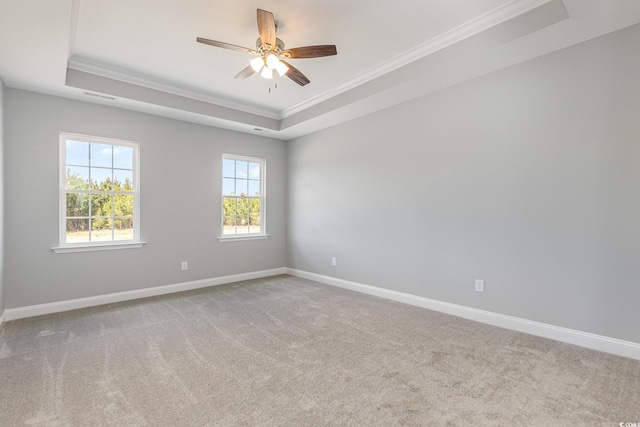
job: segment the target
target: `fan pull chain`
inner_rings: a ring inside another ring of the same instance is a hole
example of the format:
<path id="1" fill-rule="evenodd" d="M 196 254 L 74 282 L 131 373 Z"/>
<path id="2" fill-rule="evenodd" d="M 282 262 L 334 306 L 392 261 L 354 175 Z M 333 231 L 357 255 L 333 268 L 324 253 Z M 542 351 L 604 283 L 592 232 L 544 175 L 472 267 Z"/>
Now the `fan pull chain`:
<path id="1" fill-rule="evenodd" d="M 277 82 L 276 80 L 274 83 L 274 91 L 277 90 L 278 87 Z M 271 88 L 269 85 L 268 92 L 269 93 L 271 93 Z"/>

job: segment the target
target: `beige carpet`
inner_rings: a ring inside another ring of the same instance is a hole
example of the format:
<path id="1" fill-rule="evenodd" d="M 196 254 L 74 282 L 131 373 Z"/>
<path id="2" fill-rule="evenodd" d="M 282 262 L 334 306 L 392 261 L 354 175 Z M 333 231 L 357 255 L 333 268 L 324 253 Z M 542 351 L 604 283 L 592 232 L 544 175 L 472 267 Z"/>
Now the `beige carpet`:
<path id="1" fill-rule="evenodd" d="M 417 425 L 577 426 L 592 425 L 618 426 L 620 422 L 640 422 L 640 362 L 518 333 L 289 276 L 278 277 L 10 322 L 0 331 L 0 425 L 98 426 L 103 425 L 136 426 L 270 425 L 310 426 Z"/>

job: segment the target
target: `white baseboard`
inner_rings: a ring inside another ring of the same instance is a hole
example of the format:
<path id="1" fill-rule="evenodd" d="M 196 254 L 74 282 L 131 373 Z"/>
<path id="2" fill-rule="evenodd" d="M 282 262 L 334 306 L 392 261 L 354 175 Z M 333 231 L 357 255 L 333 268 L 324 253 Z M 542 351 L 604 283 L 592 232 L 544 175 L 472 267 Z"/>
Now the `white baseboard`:
<path id="1" fill-rule="evenodd" d="M 290 268 L 286 268 L 287 274 L 342 288 L 376 296 L 445 313 L 488 324 L 579 346 L 630 358 L 640 360 L 640 343 L 631 342 L 557 326 L 547 324 L 450 303 L 440 301 L 386 289 Z"/>
<path id="2" fill-rule="evenodd" d="M 1 330 L 4 323 L 6 319 L 6 310 L 3 310 L 1 314 L 0 315 L 0 330 Z"/>
<path id="3" fill-rule="evenodd" d="M 121 292 L 49 303 L 28 306 L 16 308 L 6 309 L 2 316 L 6 318 L 7 321 L 89 307 L 125 301 L 149 297 L 173 293 L 197 289 L 241 281 L 261 278 L 284 274 L 287 270 L 283 267 L 274 269 L 232 275 L 168 285 L 154 287 Z"/>

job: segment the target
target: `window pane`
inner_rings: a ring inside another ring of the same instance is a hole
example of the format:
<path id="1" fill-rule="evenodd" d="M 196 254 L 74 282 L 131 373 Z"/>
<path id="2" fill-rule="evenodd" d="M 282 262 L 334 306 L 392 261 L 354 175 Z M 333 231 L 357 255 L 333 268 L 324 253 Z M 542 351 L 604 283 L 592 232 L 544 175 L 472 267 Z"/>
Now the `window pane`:
<path id="1" fill-rule="evenodd" d="M 235 179 L 225 178 L 223 178 L 223 195 L 235 195 Z"/>
<path id="2" fill-rule="evenodd" d="M 81 216 L 88 217 L 89 215 L 89 198 L 88 194 L 78 193 L 66 193 L 66 213 L 67 217 L 77 217 Z"/>
<path id="3" fill-rule="evenodd" d="M 258 181 L 249 180 L 248 183 L 248 193 L 246 193 L 250 196 L 260 196 L 260 182 Z"/>
<path id="4" fill-rule="evenodd" d="M 240 198 L 238 199 L 237 200 L 237 215 L 240 216 L 244 217 L 248 217 L 249 213 L 249 199 L 245 198 Z"/>
<path id="5" fill-rule="evenodd" d="M 260 163 L 250 162 L 249 161 L 248 166 L 249 171 L 248 176 L 249 179 L 259 180 L 261 179 L 260 170 Z"/>
<path id="6" fill-rule="evenodd" d="M 223 200 L 223 214 L 225 218 L 235 216 L 237 212 L 236 207 L 236 200 L 235 198 L 225 197 Z"/>
<path id="7" fill-rule="evenodd" d="M 76 165 L 89 166 L 89 143 L 77 141 L 67 140 L 66 143 L 66 165 Z"/>
<path id="8" fill-rule="evenodd" d="M 134 195 L 126 195 L 118 194 L 114 196 L 114 216 L 132 216 L 134 212 Z"/>
<path id="9" fill-rule="evenodd" d="M 124 146 L 113 146 L 113 168 L 127 169 L 132 170 L 133 168 L 133 148 Z"/>
<path id="10" fill-rule="evenodd" d="M 235 177 L 235 160 L 223 159 L 223 177 L 231 177 L 231 178 Z"/>
<path id="11" fill-rule="evenodd" d="M 223 234 L 235 234 L 235 216 L 224 216 L 223 229 Z"/>
<path id="12" fill-rule="evenodd" d="M 132 216 L 126 217 L 128 216 L 123 216 L 121 217 L 116 217 L 114 220 L 114 227 L 116 230 L 120 230 L 133 229 L 133 218 Z"/>
<path id="13" fill-rule="evenodd" d="M 244 179 L 248 178 L 248 162 L 244 161 L 236 161 L 236 178 L 244 178 Z"/>
<path id="14" fill-rule="evenodd" d="M 260 215 L 260 199 L 251 198 L 253 199 L 249 199 L 249 214 L 252 215 Z"/>
<path id="15" fill-rule="evenodd" d="M 66 175 L 66 189 L 71 190 L 85 190 L 89 189 L 89 168 L 85 167 L 67 166 Z"/>
<path id="16" fill-rule="evenodd" d="M 108 191 L 112 191 L 112 169 L 98 168 L 93 167 L 90 169 L 92 185 L 92 189 L 97 190 Z"/>
<path id="17" fill-rule="evenodd" d="M 66 243 L 74 243 L 89 242 L 89 219 L 68 219 L 66 222 Z"/>
<path id="18" fill-rule="evenodd" d="M 114 240 L 133 240 L 134 236 L 133 229 L 133 217 L 114 218 Z"/>
<path id="19" fill-rule="evenodd" d="M 239 234 L 245 234 L 249 232 L 249 218 L 247 214 L 239 214 L 236 219 L 236 233 Z"/>
<path id="20" fill-rule="evenodd" d="M 92 230 L 91 235 L 91 241 L 109 241 L 113 240 L 113 234 L 112 219 L 108 218 L 92 218 L 91 225 Z"/>
<path id="21" fill-rule="evenodd" d="M 239 214 L 237 217 L 236 221 L 236 225 L 239 226 L 247 227 L 249 224 L 249 218 L 248 214 Z"/>
<path id="22" fill-rule="evenodd" d="M 112 205 L 113 197 L 108 194 L 91 194 L 91 217 L 102 216 L 112 216 Z"/>
<path id="23" fill-rule="evenodd" d="M 248 181 L 245 179 L 236 179 L 236 195 L 239 196 L 246 196 L 248 193 Z"/>
<path id="24" fill-rule="evenodd" d="M 113 145 L 102 144 L 92 143 L 90 145 L 90 156 L 91 154 L 90 163 L 91 166 L 112 167 L 112 161 Z"/>
<path id="25" fill-rule="evenodd" d="M 133 191 L 133 172 L 126 170 L 113 170 L 113 177 L 114 191 Z"/>

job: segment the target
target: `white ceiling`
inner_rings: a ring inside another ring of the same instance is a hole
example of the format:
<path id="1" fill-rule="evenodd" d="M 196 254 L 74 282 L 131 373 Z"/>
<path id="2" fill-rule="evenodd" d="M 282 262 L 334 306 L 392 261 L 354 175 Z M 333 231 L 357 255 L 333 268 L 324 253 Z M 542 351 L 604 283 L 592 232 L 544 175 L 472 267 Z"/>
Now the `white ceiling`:
<path id="1" fill-rule="evenodd" d="M 378 0 L 261 0 L 230 1 L 208 0 L 0 0 L 0 76 L 7 86 L 120 107 L 283 139 L 290 139 L 504 67 L 536 57 L 640 22 L 640 0 L 407 0 L 395 3 Z M 258 36 L 256 22 L 257 7 L 274 13 L 280 38 L 290 47 L 335 43 L 339 55 L 323 58 L 290 60 L 312 83 L 302 88 L 287 78 L 278 80 L 278 89 L 272 88 L 274 83 L 255 75 L 246 80 L 232 79 L 253 56 L 197 43 L 198 36 L 252 48 Z"/>

